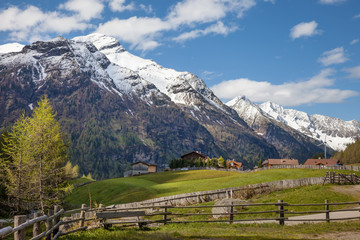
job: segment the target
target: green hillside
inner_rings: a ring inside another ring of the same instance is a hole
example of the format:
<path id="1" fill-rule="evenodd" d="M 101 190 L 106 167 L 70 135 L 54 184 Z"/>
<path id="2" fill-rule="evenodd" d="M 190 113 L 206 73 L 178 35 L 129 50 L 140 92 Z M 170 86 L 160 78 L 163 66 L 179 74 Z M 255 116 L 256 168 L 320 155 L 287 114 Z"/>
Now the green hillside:
<path id="1" fill-rule="evenodd" d="M 120 178 L 98 181 L 73 190 L 65 199 L 66 202 L 73 205 L 79 205 L 83 203 L 88 204 L 91 197 L 92 204 L 97 203 L 102 203 L 106 205 L 133 202 L 159 197 L 199 191 L 214 190 L 224 188 L 233 187 L 272 181 L 288 179 L 296 179 L 310 177 L 316 177 L 325 176 L 326 170 L 302 169 L 274 169 L 270 170 L 246 173 L 230 172 L 211 170 L 181 171 L 171 172 L 165 172 L 140 176 L 125 178 Z"/>

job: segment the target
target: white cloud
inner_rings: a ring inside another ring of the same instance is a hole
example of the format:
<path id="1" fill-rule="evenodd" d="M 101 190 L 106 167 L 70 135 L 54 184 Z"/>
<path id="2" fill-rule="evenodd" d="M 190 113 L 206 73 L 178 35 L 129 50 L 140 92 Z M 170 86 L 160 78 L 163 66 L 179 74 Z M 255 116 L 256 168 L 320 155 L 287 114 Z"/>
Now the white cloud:
<path id="1" fill-rule="evenodd" d="M 351 41 L 350 44 L 351 45 L 353 45 L 359 42 L 359 39 L 355 39 Z"/>
<path id="2" fill-rule="evenodd" d="M 343 47 L 339 47 L 325 52 L 322 54 L 322 56 L 317 60 L 325 66 L 342 63 L 348 60 L 348 58 L 346 58 L 344 53 L 344 49 Z"/>
<path id="3" fill-rule="evenodd" d="M 158 18 L 143 18 L 133 17 L 128 19 L 114 19 L 110 21 L 100 25 L 96 31 L 105 34 L 114 36 L 120 39 L 120 41 L 124 41 L 130 43 L 132 48 L 137 48 L 141 50 L 149 50 L 153 49 L 159 45 L 154 39 L 155 35 L 163 31 L 171 29 L 171 26 L 167 23 Z"/>
<path id="4" fill-rule="evenodd" d="M 153 9 L 151 5 L 145 6 L 147 5 L 141 4 L 139 6 L 141 10 L 142 10 L 149 14 L 153 12 Z"/>
<path id="5" fill-rule="evenodd" d="M 356 18 L 354 19 L 359 18 L 360 18 L 360 14 L 355 15 L 353 18 Z"/>
<path id="6" fill-rule="evenodd" d="M 104 8 L 104 6 L 101 0 L 70 0 L 65 3 L 66 4 L 62 4 L 58 7 L 61 9 L 67 9 L 65 10 L 76 12 L 80 18 L 80 19 L 85 20 L 89 20 L 93 18 L 99 18 Z"/>
<path id="7" fill-rule="evenodd" d="M 161 44 L 159 38 L 167 31 L 175 31 L 184 26 L 192 29 L 196 28 L 199 24 L 211 24 L 202 29 L 197 29 L 183 33 L 174 39 L 178 41 L 184 41 L 211 34 L 218 34 L 225 35 L 236 30 L 237 26 L 227 27 L 220 19 L 224 18 L 231 13 L 235 14 L 237 18 L 242 17 L 244 13 L 256 4 L 255 0 L 184 0 L 171 7 L 167 16 L 163 19 L 155 17 L 133 17 L 126 19 L 122 19 L 116 18 L 100 25 L 96 31 L 117 37 L 120 40 L 131 44 L 131 48 L 135 48 L 144 51 L 154 49 Z M 119 1 L 123 3 L 125 1 Z"/>
<path id="8" fill-rule="evenodd" d="M 264 0 L 264 2 L 272 2 L 270 3 L 275 4 L 275 0 Z"/>
<path id="9" fill-rule="evenodd" d="M 177 39 L 183 41 L 211 34 L 227 35 L 237 29 L 233 19 L 242 17 L 246 11 L 256 5 L 256 0 L 184 0 L 180 1 L 168 9 L 168 15 L 162 18 L 154 17 L 131 17 L 127 19 L 114 18 L 95 27 L 92 23 L 95 18 L 101 18 L 103 12 L 106 6 L 113 11 L 121 12 L 127 10 L 140 10 L 144 11 L 148 14 L 153 12 L 152 5 L 136 4 L 133 0 L 67 0 L 62 4 L 58 5 L 57 11 L 45 11 L 33 6 L 28 6 L 24 8 L 14 7 L 10 7 L 6 9 L 0 10 L 0 31 L 6 31 L 8 35 L 12 40 L 23 41 L 42 39 L 43 40 L 54 34 L 62 34 L 69 33 L 73 31 L 83 31 L 89 29 L 116 37 L 120 40 L 131 44 L 131 48 L 142 50 L 151 50 L 161 45 L 163 41 L 170 40 L 171 38 L 163 39 L 163 33 L 171 31 L 179 35 Z"/>
<path id="10" fill-rule="evenodd" d="M 303 22 L 296 25 L 290 30 L 290 36 L 293 40 L 294 39 L 302 37 L 309 37 L 318 34 L 322 33 L 321 32 L 320 30 L 317 30 L 318 23 L 316 21 L 313 21 L 309 22 Z"/>
<path id="11" fill-rule="evenodd" d="M 349 68 L 344 69 L 344 71 L 348 72 L 349 74 L 348 78 L 351 78 L 360 79 L 360 66 L 355 66 L 357 67 Z"/>
<path id="12" fill-rule="evenodd" d="M 229 27 L 225 26 L 221 21 L 214 24 L 212 25 L 203 30 L 201 30 L 199 29 L 188 32 L 183 33 L 177 37 L 173 38 L 173 40 L 179 42 L 183 42 L 192 39 L 197 38 L 201 36 L 203 36 L 214 33 L 215 34 L 227 35 L 228 34 L 235 31 L 238 28 L 236 27 Z"/>
<path id="13" fill-rule="evenodd" d="M 47 39 L 49 33 L 54 33 L 61 34 L 68 33 L 75 30 L 84 30 L 92 26 L 91 25 L 83 21 L 76 15 L 72 15 L 68 16 L 57 12 L 44 12 L 34 6 L 27 6 L 24 10 L 17 7 L 13 7 L 0 11 L 0 19 L 3 21 L 0 25 L 0 31 L 9 31 L 9 35 L 12 40 L 23 41 L 33 40 Z"/>
<path id="14" fill-rule="evenodd" d="M 126 5 L 126 3 L 125 5 L 126 0 L 110 0 L 110 1 L 109 5 L 112 11 L 116 11 L 121 12 L 128 10 L 134 10 L 136 8 L 134 3 L 132 2 Z"/>
<path id="15" fill-rule="evenodd" d="M 213 86 L 211 88 L 218 97 L 228 100 L 235 98 L 235 97 L 244 95 L 253 101 L 260 102 L 271 101 L 286 106 L 294 106 L 313 103 L 332 103 L 341 102 L 350 97 L 358 95 L 356 91 L 347 90 L 329 88 L 334 85 L 335 80 L 330 77 L 335 72 L 331 69 L 325 69 L 317 75 L 306 81 L 298 82 L 289 82 L 278 85 L 274 85 L 269 82 L 259 82 L 243 78 L 234 80 L 225 81 Z"/>
<path id="16" fill-rule="evenodd" d="M 337 4 L 345 2 L 347 0 L 320 0 L 318 1 L 322 4 Z"/>
<path id="17" fill-rule="evenodd" d="M 40 22 L 44 19 L 45 15 L 39 8 L 32 6 L 28 6 L 26 9 L 22 10 L 16 7 L 11 7 L 7 9 L 0 11 L 0 17 L 1 21 L 0 28 L 1 31 L 17 31 L 26 30 L 34 26 Z"/>

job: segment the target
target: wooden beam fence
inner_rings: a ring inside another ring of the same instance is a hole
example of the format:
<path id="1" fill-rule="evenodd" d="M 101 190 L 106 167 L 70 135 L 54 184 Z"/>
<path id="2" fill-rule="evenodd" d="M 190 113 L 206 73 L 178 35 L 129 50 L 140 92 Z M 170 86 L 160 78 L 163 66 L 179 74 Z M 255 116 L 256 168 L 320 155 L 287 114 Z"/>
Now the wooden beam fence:
<path id="1" fill-rule="evenodd" d="M 324 179 L 323 186 L 325 183 L 336 184 L 354 184 L 352 185 L 359 184 L 360 182 L 360 177 L 359 177 L 354 173 L 348 175 L 340 173 L 328 171 L 325 176 Z"/>
<path id="2" fill-rule="evenodd" d="M 63 225 L 86 220 L 84 218 L 72 219 L 73 220 L 64 221 L 60 220 L 60 217 L 71 213 L 85 211 L 90 209 L 84 206 L 83 208 L 66 211 L 58 206 L 54 206 L 54 211 L 47 211 L 52 215 L 45 215 L 39 216 L 39 213 L 35 214 L 33 219 L 26 219 L 26 215 L 14 216 L 14 226 L 9 226 L 0 229 L 0 240 L 14 233 L 14 240 L 24 240 L 26 239 L 37 240 L 45 238 L 48 239 L 56 239 L 60 236 L 64 235 L 78 231 L 84 230 L 88 227 L 85 226 L 65 232 L 59 230 L 59 226 Z M 33 236 L 30 238 L 26 236 L 26 228 L 31 227 L 29 226 L 33 226 Z M 41 224 L 45 224 L 46 229 L 43 233 Z M 55 214 L 51 213 L 55 212 Z"/>
<path id="3" fill-rule="evenodd" d="M 79 231 L 83 231 L 88 229 L 85 223 L 91 221 L 99 223 L 96 227 L 102 227 L 107 228 L 113 225 L 128 226 L 132 226 L 136 225 L 141 228 L 146 225 L 161 224 L 201 223 L 245 223 L 249 222 L 254 223 L 260 223 L 271 222 L 283 225 L 287 222 L 299 221 L 302 222 L 322 222 L 342 221 L 360 219 L 360 202 L 329 203 L 326 199 L 324 203 L 302 204 L 292 204 L 279 200 L 278 202 L 272 203 L 253 203 L 222 205 L 179 206 L 157 206 L 134 208 L 105 208 L 102 204 L 99 208 L 91 209 L 82 204 L 82 208 L 66 211 L 63 209 L 55 208 L 55 214 L 50 216 L 46 215 L 38 216 L 35 215 L 33 219 L 26 220 L 21 216 L 14 216 L 14 227 L 8 226 L 0 229 L 0 239 L 4 238 L 10 234 L 14 234 L 14 240 L 22 240 L 26 239 L 26 228 L 33 226 L 33 237 L 28 239 L 35 240 L 44 238 L 49 239 L 56 239 L 61 236 Z M 358 214 L 353 216 L 337 217 L 332 214 L 338 212 L 355 212 Z M 72 219 L 65 219 L 64 217 L 76 212 L 80 212 L 80 217 Z M 86 212 L 95 212 L 95 217 L 88 218 L 84 217 Z M 78 222 L 77 226 L 73 225 L 67 230 L 61 229 L 60 226 L 73 224 Z M 48 223 L 44 232 L 39 232 L 42 228 L 40 224 Z M 211 212 L 217 208 L 221 208 L 221 211 Z M 340 209 L 340 206 L 345 206 L 345 209 Z M 301 210 L 294 210 L 300 206 Z M 310 214 L 323 214 L 314 216 Z M 303 216 L 296 218 L 292 216 Z M 305 207 L 311 210 L 304 210 Z"/>

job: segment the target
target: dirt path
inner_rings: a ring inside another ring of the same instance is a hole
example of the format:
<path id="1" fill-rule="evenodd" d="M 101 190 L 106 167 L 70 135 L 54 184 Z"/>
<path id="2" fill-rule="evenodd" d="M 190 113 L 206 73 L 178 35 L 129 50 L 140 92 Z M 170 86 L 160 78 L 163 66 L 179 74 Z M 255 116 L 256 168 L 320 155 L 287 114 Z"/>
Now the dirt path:
<path id="1" fill-rule="evenodd" d="M 354 200 L 360 201 L 360 185 L 339 185 L 337 186 L 333 186 L 332 189 L 335 193 L 336 192 L 344 194 L 353 196 L 356 199 Z"/>

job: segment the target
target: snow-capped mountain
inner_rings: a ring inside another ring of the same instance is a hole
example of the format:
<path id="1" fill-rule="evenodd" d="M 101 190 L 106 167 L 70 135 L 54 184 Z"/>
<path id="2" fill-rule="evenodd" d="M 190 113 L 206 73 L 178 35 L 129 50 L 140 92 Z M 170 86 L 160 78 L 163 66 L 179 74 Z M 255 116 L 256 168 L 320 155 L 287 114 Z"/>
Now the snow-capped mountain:
<path id="1" fill-rule="evenodd" d="M 152 162 L 161 165 L 189 151 L 198 150 L 212 157 L 235 158 L 252 167 L 260 159 L 280 157 L 277 149 L 255 133 L 237 114 L 234 110 L 222 103 L 205 84 L 201 79 L 188 72 L 180 72 L 162 67 L 151 60 L 142 59 L 127 52 L 115 39 L 98 34 L 93 34 L 71 40 L 59 37 L 50 41 L 38 42 L 23 47 L 4 49 L 0 56 L 0 132 L 9 127 L 24 110 L 29 115 L 41 96 L 47 94 L 63 127 L 70 135 L 72 142 L 69 157 L 74 164 L 79 164 L 81 171 L 86 174 L 90 172 L 97 178 L 102 178 L 120 176 L 131 162 L 140 160 Z"/>
<path id="2" fill-rule="evenodd" d="M 276 147 L 282 157 L 289 158 L 296 156 L 300 161 L 308 158 L 315 152 L 319 152 L 323 151 L 318 146 L 320 143 L 283 123 L 276 120 L 266 113 L 256 104 L 252 102 L 244 96 L 240 97 L 237 97 L 227 103 L 226 104 L 235 110 L 238 114 L 256 133 L 264 138 L 268 142 Z"/>
<path id="3" fill-rule="evenodd" d="M 97 33 L 75 38 L 73 40 L 81 42 L 90 42 L 94 44 L 101 53 L 105 54 L 110 61 L 115 64 L 129 69 L 153 84 L 163 93 L 170 97 L 173 102 L 179 105 L 192 106 L 204 106 L 204 101 L 216 108 L 228 114 L 229 109 L 222 103 L 206 85 L 202 80 L 193 74 L 188 72 L 179 72 L 173 69 L 165 68 L 159 65 L 155 62 L 151 60 L 141 58 L 132 54 L 125 50 L 115 38 Z"/>
<path id="4" fill-rule="evenodd" d="M 279 105 L 271 102 L 267 102 L 259 105 L 262 111 L 266 113 L 278 121 L 282 122 L 306 135 L 322 142 L 326 141 L 328 146 L 338 151 L 345 149 L 347 144 L 354 142 L 357 137 L 360 137 L 360 122 L 355 120 L 351 121 L 347 121 L 318 114 L 310 115 L 304 112 L 291 109 L 286 109 Z"/>

